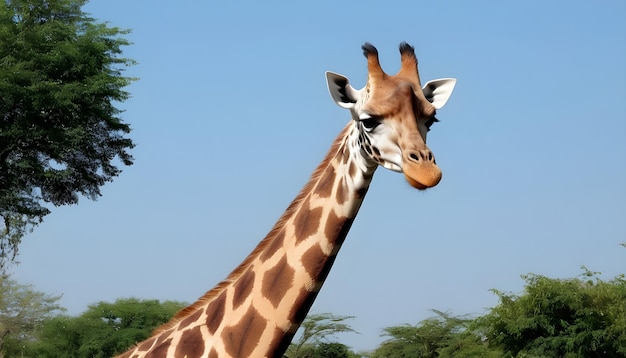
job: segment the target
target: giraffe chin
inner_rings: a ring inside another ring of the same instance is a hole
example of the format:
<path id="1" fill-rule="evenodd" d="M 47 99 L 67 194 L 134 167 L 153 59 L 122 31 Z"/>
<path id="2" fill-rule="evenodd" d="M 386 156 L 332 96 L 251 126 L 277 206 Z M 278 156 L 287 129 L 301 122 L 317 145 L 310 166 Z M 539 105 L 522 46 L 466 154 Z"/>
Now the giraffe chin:
<path id="1" fill-rule="evenodd" d="M 429 168 L 415 168 L 407 169 L 403 170 L 404 175 L 407 182 L 413 187 L 419 190 L 425 190 L 432 187 L 436 186 L 440 181 L 442 177 L 441 171 L 436 165 Z"/>

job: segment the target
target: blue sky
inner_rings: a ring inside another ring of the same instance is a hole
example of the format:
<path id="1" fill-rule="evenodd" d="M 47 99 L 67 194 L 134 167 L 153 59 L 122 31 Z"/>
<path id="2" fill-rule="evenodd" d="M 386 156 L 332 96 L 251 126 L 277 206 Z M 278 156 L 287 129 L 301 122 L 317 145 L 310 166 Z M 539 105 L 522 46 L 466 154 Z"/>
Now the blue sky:
<path id="1" fill-rule="evenodd" d="M 141 79 L 128 88 L 133 97 L 121 105 L 124 120 L 132 125 L 136 163 L 103 188 L 103 196 L 95 202 L 84 199 L 77 206 L 56 208 L 24 241 L 13 277 L 44 292 L 64 295 L 60 303 L 75 315 L 92 303 L 131 297 L 192 302 L 226 276 L 261 240 L 300 189 L 350 116 L 332 102 L 326 90 L 324 70 L 346 74 L 356 88 L 365 85 L 366 65 L 359 46 L 367 40 L 378 47 L 383 67 L 389 74 L 399 70 L 398 44 L 404 40 L 416 47 L 422 81 L 444 77 L 457 77 L 457 87 L 427 139 L 444 173 L 440 185 L 423 193 L 412 190 L 400 175 L 379 168 L 361 210 L 312 311 L 357 316 L 350 324 L 362 334 L 340 336 L 340 340 L 358 350 L 377 347 L 383 327 L 407 323 L 414 324 L 433 315 L 430 308 L 457 314 L 481 314 L 498 302 L 489 288 L 520 293 L 524 283 L 520 276 L 529 272 L 562 278 L 578 276 L 581 264 L 609 279 L 626 271 L 626 216 L 626 3 L 622 1 L 418 2 L 313 1 L 309 2 L 225 2 L 93 0 L 83 9 L 110 25 L 133 29 L 125 55 L 139 62 L 126 73 Z"/>

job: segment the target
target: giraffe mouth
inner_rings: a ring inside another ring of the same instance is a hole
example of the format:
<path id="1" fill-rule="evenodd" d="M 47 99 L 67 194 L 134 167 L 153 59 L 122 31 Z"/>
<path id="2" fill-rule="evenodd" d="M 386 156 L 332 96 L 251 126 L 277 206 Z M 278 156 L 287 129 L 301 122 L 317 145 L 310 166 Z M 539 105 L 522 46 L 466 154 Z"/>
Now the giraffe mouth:
<path id="1" fill-rule="evenodd" d="M 383 161 L 383 162 L 381 165 L 386 169 L 396 172 L 403 172 L 403 170 L 401 166 L 395 163 L 387 161 Z"/>
<path id="2" fill-rule="evenodd" d="M 398 164 L 389 161 L 385 161 L 380 164 L 385 168 L 396 172 L 403 173 L 407 182 L 414 188 L 420 190 L 424 190 L 436 186 L 440 181 L 442 177 L 441 171 L 437 165 L 433 163 L 423 163 L 415 164 L 410 162 L 407 164 Z"/>
<path id="3" fill-rule="evenodd" d="M 433 163 L 426 163 L 412 164 L 413 163 L 404 165 L 402 169 L 406 181 L 413 187 L 419 190 L 424 190 L 436 186 L 440 181 L 442 177 L 442 173 L 439 167 Z"/>

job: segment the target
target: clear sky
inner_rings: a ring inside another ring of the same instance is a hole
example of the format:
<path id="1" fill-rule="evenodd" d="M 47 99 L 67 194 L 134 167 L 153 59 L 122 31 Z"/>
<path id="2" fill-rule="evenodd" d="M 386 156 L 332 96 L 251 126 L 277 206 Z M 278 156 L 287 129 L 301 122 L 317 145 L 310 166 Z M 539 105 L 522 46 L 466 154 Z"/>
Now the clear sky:
<path id="1" fill-rule="evenodd" d="M 141 79 L 128 88 L 133 98 L 122 104 L 124 120 L 132 125 L 136 163 L 103 188 L 103 195 L 96 203 L 85 199 L 75 206 L 57 208 L 24 240 L 14 278 L 47 293 L 64 294 L 60 302 L 72 314 L 82 313 L 89 304 L 129 297 L 192 302 L 228 274 L 265 235 L 303 185 L 349 117 L 347 112 L 334 104 L 327 93 L 324 71 L 331 70 L 348 76 L 356 88 L 365 85 L 366 65 L 360 46 L 367 40 L 378 47 L 383 67 L 389 74 L 399 70 L 398 44 L 404 40 L 415 46 L 423 81 L 444 77 L 458 78 L 456 89 L 429 134 L 428 141 L 444 173 L 440 185 L 423 193 L 413 190 L 399 174 L 379 169 L 360 212 L 312 311 L 357 316 L 350 324 L 361 333 L 338 337 L 356 350 L 376 348 L 383 327 L 419 321 L 432 316 L 431 308 L 458 314 L 481 314 L 498 302 L 491 289 L 520 293 L 525 282 L 519 276 L 530 272 L 560 278 L 576 277 L 582 264 L 609 279 L 626 271 L 626 228 L 626 3 L 622 1 L 314 1 L 262 2 L 118 0 L 92 0 L 84 9 L 96 18 L 133 31 L 125 55 L 139 62 L 126 73 Z"/>

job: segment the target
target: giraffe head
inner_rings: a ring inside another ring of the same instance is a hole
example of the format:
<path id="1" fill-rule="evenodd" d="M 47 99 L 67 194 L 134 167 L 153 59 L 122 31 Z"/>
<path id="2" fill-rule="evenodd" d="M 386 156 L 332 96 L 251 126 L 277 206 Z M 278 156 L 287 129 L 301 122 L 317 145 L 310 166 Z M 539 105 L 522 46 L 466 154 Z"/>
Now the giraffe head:
<path id="1" fill-rule="evenodd" d="M 353 89 L 346 77 L 332 72 L 326 72 L 328 86 L 331 96 L 338 105 L 350 110 L 356 128 L 359 132 L 358 141 L 363 157 L 374 165 L 379 165 L 394 171 L 402 172 L 410 185 L 418 189 L 423 190 L 437 185 L 441 178 L 441 171 L 437 165 L 433 154 L 426 144 L 427 133 L 433 123 L 437 121 L 435 117 L 436 110 L 442 107 L 448 100 L 456 83 L 456 79 L 441 79 L 427 82 L 422 89 L 413 47 L 405 43 L 400 44 L 401 62 L 401 70 L 395 75 L 387 75 L 381 68 L 378 57 L 378 52 L 373 45 L 367 43 L 362 46 L 368 65 L 368 79 L 365 87 L 360 90 Z"/>

